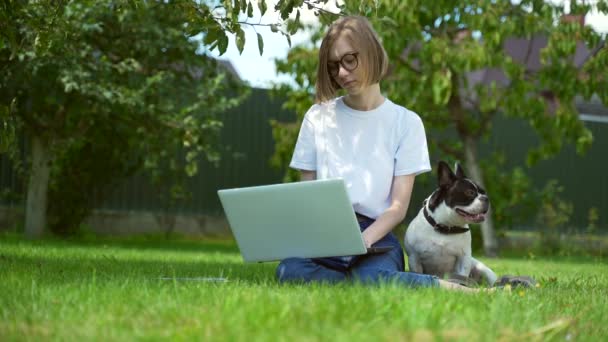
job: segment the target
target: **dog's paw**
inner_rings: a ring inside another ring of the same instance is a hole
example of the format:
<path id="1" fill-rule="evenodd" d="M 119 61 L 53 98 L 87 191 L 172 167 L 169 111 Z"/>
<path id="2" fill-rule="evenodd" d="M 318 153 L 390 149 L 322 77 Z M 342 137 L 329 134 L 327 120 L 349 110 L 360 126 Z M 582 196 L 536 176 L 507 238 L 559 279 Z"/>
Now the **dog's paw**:
<path id="1" fill-rule="evenodd" d="M 494 285 L 496 287 L 503 287 L 508 285 L 512 288 L 518 287 L 531 288 L 535 288 L 537 283 L 532 277 L 526 276 L 520 276 L 504 275 L 498 279 Z"/>

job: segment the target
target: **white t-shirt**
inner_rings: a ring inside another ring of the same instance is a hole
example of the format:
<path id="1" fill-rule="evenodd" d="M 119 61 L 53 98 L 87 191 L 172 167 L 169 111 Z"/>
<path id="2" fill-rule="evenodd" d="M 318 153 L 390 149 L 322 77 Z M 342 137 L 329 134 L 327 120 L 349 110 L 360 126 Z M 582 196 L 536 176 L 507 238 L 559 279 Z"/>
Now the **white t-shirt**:
<path id="1" fill-rule="evenodd" d="M 318 179 L 340 178 L 344 180 L 354 211 L 372 218 L 378 218 L 390 205 L 390 195 L 393 176 L 424 173 L 431 170 L 424 126 L 419 116 L 415 113 L 386 99 L 378 108 L 370 111 L 360 111 L 350 108 L 343 101 L 341 97 L 323 103 L 313 105 L 304 117 L 290 165 L 294 169 L 316 171 Z"/>

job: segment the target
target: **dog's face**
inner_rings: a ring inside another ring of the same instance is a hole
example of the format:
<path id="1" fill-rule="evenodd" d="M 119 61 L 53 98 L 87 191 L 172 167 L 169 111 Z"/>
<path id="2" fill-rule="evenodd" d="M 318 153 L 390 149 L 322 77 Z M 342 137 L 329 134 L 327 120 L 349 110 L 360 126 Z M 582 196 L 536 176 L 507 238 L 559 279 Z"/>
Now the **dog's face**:
<path id="1" fill-rule="evenodd" d="M 429 209 L 433 212 L 437 207 L 444 217 L 449 221 L 463 221 L 466 223 L 479 223 L 484 221 L 489 208 L 489 199 L 484 189 L 471 180 L 466 177 L 461 167 L 457 164 L 455 174 L 445 162 L 440 161 L 438 165 L 438 178 L 439 188 L 434 192 L 429 201 Z"/>

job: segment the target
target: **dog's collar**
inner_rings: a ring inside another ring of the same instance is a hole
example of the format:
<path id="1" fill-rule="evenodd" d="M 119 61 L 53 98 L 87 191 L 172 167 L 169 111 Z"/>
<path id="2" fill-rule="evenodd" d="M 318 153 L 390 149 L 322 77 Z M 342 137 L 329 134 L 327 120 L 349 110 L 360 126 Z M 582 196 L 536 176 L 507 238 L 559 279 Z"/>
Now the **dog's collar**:
<path id="1" fill-rule="evenodd" d="M 448 226 L 441 224 L 437 223 L 430 215 L 427 210 L 427 199 L 423 203 L 423 210 L 424 216 L 430 225 L 434 227 L 435 231 L 442 234 L 458 234 L 468 232 L 469 228 L 462 227 L 458 226 Z"/>

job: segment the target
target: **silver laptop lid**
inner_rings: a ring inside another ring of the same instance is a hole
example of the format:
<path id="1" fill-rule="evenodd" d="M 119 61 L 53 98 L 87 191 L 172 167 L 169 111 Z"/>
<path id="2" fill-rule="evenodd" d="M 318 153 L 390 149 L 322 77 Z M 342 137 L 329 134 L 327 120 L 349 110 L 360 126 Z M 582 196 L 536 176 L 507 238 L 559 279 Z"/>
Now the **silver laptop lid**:
<path id="1" fill-rule="evenodd" d="M 227 218 L 244 260 L 248 262 L 281 260 L 290 257 L 320 257 L 365 254 L 366 250 L 354 212 L 350 202 L 342 179 L 331 179 L 221 190 L 217 191 Z"/>

